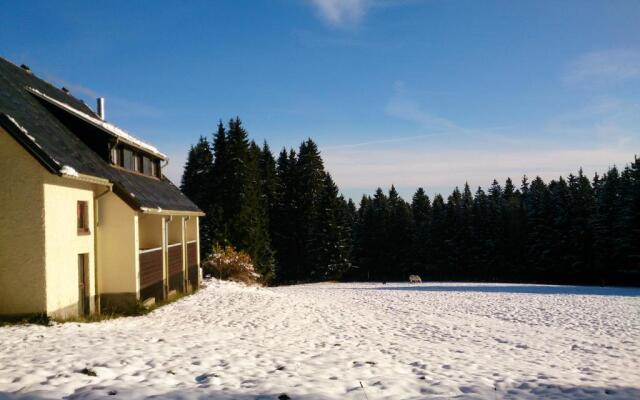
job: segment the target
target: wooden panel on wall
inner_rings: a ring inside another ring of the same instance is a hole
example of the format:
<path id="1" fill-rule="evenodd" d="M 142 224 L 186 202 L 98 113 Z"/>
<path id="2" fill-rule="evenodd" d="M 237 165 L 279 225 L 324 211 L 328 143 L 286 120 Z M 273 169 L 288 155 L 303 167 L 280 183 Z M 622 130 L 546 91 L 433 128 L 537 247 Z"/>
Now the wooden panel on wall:
<path id="1" fill-rule="evenodd" d="M 140 287 L 143 288 L 154 284 L 163 280 L 163 272 L 162 249 L 156 249 L 158 250 L 148 251 L 139 254 L 140 262 Z"/>
<path id="2" fill-rule="evenodd" d="M 181 244 L 178 245 L 174 245 L 168 248 L 168 257 L 169 275 L 179 274 L 178 273 L 183 273 L 182 246 Z"/>

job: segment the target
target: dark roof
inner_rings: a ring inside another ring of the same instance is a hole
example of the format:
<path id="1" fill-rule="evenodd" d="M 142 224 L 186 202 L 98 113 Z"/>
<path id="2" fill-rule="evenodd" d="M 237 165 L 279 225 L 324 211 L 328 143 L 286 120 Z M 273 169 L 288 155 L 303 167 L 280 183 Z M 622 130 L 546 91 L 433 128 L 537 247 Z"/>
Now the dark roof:
<path id="1" fill-rule="evenodd" d="M 188 211 L 200 211 L 197 206 L 164 176 L 160 179 L 145 176 L 114 167 L 78 136 L 79 132 L 73 128 L 81 125 L 83 134 L 100 134 L 98 128 L 82 126 L 84 122 L 77 119 L 71 125 L 67 119 L 72 117 L 61 118 L 60 114 L 36 96 L 26 89 L 31 88 L 90 116 L 98 117 L 86 104 L 25 70 L 0 57 L 0 125 L 23 146 L 46 168 L 53 173 L 61 174 L 61 169 L 65 166 L 71 167 L 81 174 L 107 179 L 113 184 L 114 192 L 134 208 L 160 208 L 165 210 Z"/>

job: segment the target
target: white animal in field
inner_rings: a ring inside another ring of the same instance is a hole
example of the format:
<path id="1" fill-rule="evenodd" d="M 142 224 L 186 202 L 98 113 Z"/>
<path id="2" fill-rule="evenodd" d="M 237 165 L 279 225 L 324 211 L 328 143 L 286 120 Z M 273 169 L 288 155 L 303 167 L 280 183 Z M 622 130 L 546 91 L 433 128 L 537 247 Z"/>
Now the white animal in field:
<path id="1" fill-rule="evenodd" d="M 422 283 L 420 276 L 416 275 L 410 275 L 409 278 L 409 283 Z"/>

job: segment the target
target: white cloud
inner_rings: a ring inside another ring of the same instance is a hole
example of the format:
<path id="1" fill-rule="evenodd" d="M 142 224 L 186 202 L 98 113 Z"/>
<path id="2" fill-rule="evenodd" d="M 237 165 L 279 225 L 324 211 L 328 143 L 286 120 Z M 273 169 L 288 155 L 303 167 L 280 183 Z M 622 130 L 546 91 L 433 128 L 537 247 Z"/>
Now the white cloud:
<path id="1" fill-rule="evenodd" d="M 311 0 L 311 4 L 315 7 L 319 16 L 328 23 L 334 26 L 344 26 L 360 22 L 371 4 L 371 0 Z"/>
<path id="2" fill-rule="evenodd" d="M 391 184 L 410 187 L 447 187 L 451 189 L 469 182 L 472 187 L 482 186 L 486 188 L 494 178 L 504 181 L 508 176 L 517 181 L 525 174 L 531 177 L 540 176 L 544 179 L 551 179 L 577 172 L 579 167 L 583 167 L 586 173 L 601 172 L 613 164 L 623 165 L 633 160 L 633 151 L 628 148 L 597 146 L 591 148 L 575 149 L 565 147 L 552 150 L 541 148 L 511 148 L 501 147 L 495 142 L 484 148 L 460 148 L 437 146 L 419 146 L 413 149 L 387 149 L 335 150 L 323 152 L 325 164 L 341 188 L 358 187 L 386 187 Z"/>
<path id="3" fill-rule="evenodd" d="M 420 2 L 420 0 L 307 0 L 315 9 L 319 17 L 331 26 L 342 28 L 358 25 L 372 9 L 384 8 L 401 6 Z"/>
<path id="4" fill-rule="evenodd" d="M 438 116 L 407 95 L 405 85 L 399 82 L 384 111 L 387 115 L 414 124 L 413 134 L 379 138 L 361 143 L 345 144 L 322 148 L 325 163 L 340 187 L 351 194 L 353 188 L 371 188 L 370 192 L 378 186 L 418 187 L 437 188 L 447 194 L 456 186 L 469 182 L 472 187 L 487 187 L 494 178 L 503 182 L 508 176 L 518 182 L 523 175 L 531 177 L 540 176 L 546 180 L 575 173 L 581 166 L 588 175 L 605 171 L 611 165 L 623 166 L 632 161 L 640 145 L 640 104 L 616 98 L 602 98 L 591 101 L 581 108 L 564 112 L 541 121 L 536 126 L 496 128 L 479 128 L 463 126 L 455 121 Z"/>
<path id="5" fill-rule="evenodd" d="M 565 82 L 571 84 L 585 84 L 590 86 L 599 85 L 605 86 L 640 78 L 640 51 L 627 49 L 611 49 L 613 50 L 595 51 L 584 54 L 569 64 L 564 77 Z"/>

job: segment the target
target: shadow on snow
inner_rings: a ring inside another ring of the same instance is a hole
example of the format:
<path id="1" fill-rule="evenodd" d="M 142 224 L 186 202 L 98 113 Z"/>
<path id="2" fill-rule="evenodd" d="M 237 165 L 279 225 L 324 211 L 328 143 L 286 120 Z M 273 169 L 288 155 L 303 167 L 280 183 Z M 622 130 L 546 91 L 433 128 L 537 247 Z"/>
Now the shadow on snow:
<path id="1" fill-rule="evenodd" d="M 364 399 L 363 393 L 355 389 L 339 397 L 332 397 L 320 394 L 295 394 L 285 397 L 280 394 L 241 393 L 225 390 L 207 390 L 202 388 L 170 391 L 165 393 L 154 393 L 147 388 L 140 390 L 133 388 L 112 387 L 99 385 L 93 385 L 79 389 L 62 399 L 87 400 L 111 398 L 116 399 L 167 399 L 202 400 L 207 399 L 228 400 L 276 400 L 280 399 L 303 400 L 326 400 L 338 398 L 343 399 Z M 499 389 L 495 394 L 495 398 L 504 399 L 531 399 L 533 394 L 536 398 L 548 398 L 574 400 L 580 399 L 584 400 L 609 399 L 623 400 L 640 399 L 640 388 L 634 387 L 621 387 L 617 386 L 605 387 L 574 385 L 560 385 L 546 384 L 521 386 L 516 384 L 507 388 Z M 468 400 L 475 400 L 486 399 L 486 393 L 470 392 L 466 389 L 462 393 L 443 396 L 430 391 L 427 384 L 422 391 L 414 396 L 405 397 L 409 400 L 425 399 L 425 394 L 429 393 L 428 399 L 439 400 L 447 399 Z M 29 393 L 8 393 L 0 391 L 0 400 L 41 400 L 59 398 L 42 391 L 37 391 Z"/>
<path id="2" fill-rule="evenodd" d="M 554 295 L 580 295 L 603 296 L 615 296 L 636 297 L 640 296 L 640 288 L 610 287 L 586 286 L 544 285 L 520 284 L 466 284 L 444 283 L 442 284 L 409 284 L 403 285 L 393 284 L 368 289 L 375 290 L 386 290 L 440 292 L 469 292 L 492 293 L 533 294 Z"/>

